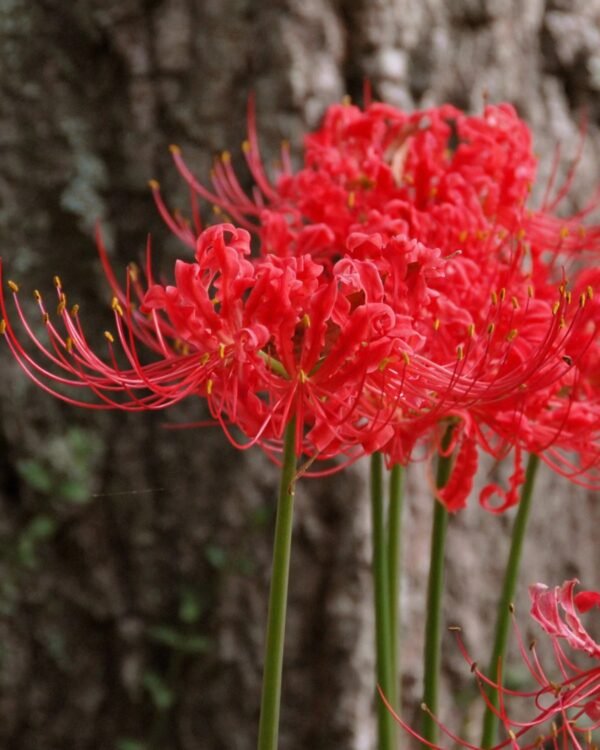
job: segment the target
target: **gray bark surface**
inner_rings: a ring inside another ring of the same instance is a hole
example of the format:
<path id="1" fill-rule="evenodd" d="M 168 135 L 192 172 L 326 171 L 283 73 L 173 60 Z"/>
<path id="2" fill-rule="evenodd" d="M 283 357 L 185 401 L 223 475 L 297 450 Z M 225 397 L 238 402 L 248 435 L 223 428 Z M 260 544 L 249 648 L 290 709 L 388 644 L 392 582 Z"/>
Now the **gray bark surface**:
<path id="1" fill-rule="evenodd" d="M 558 140 L 564 168 L 576 152 L 584 108 L 589 126 L 572 205 L 579 205 L 598 182 L 600 159 L 600 3 L 596 0 L 336 0 L 75 0 L 0 0 L 0 252 L 9 277 L 21 282 L 23 300 L 34 287 L 51 295 L 53 274 L 60 273 L 71 302 L 81 302 L 83 321 L 99 342 L 110 320 L 110 296 L 94 251 L 93 226 L 100 219 L 115 269 L 139 258 L 151 230 L 157 264 L 169 271 L 180 249 L 157 219 L 146 183 L 156 177 L 172 202 L 188 200 L 169 158 L 168 143 L 179 143 L 197 174 L 206 177 L 214 154 L 226 148 L 236 153 L 245 135 L 246 100 L 255 91 L 264 154 L 276 154 L 281 137 L 289 139 L 298 155 L 304 130 L 317 124 L 326 106 L 346 94 L 360 99 L 363 77 L 371 79 L 375 96 L 409 108 L 449 101 L 479 111 L 485 98 L 512 101 L 534 128 L 544 182 Z M 0 746 L 9 750 L 251 750 L 255 741 L 277 471 L 258 451 L 236 452 L 216 429 L 165 431 L 164 422 L 202 419 L 201 404 L 188 404 L 166 415 L 81 412 L 52 400 L 27 382 L 3 349 L 0 409 Z M 374 693 L 368 512 L 364 464 L 329 481 L 303 481 L 298 489 L 280 747 L 284 750 L 371 750 L 374 740 Z M 487 659 L 498 577 L 506 554 L 510 519 L 487 516 L 475 504 L 450 524 L 447 623 L 461 622 L 475 658 Z M 597 587 L 600 505 L 596 497 L 543 475 L 526 549 L 525 581 L 556 583 L 574 575 Z M 410 473 L 403 606 L 407 716 L 419 701 L 423 606 L 431 503 L 420 468 Z M 448 642 L 446 715 L 469 694 L 467 670 Z"/>

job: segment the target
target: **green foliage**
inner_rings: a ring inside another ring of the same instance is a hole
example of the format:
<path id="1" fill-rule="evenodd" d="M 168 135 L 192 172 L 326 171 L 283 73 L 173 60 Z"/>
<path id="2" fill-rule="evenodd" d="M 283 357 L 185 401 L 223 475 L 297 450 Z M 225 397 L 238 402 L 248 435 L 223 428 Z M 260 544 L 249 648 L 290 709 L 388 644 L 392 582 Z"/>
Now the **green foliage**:
<path id="1" fill-rule="evenodd" d="M 57 528 L 57 521 L 49 515 L 42 514 L 34 517 L 21 532 L 18 538 L 16 549 L 17 562 L 22 566 L 29 569 L 34 568 L 37 564 L 37 551 L 39 544 L 52 537 Z"/>
<path id="2" fill-rule="evenodd" d="M 197 592 L 190 588 L 186 588 L 181 591 L 179 609 L 179 619 L 184 623 L 190 625 L 195 624 L 200 618 L 205 608 L 205 605 L 202 598 Z"/>
<path id="3" fill-rule="evenodd" d="M 173 704 L 176 697 L 165 681 L 157 672 L 149 671 L 144 674 L 143 681 L 143 685 L 149 694 L 152 701 L 155 707 L 158 711 L 167 711 Z"/>
<path id="4" fill-rule="evenodd" d="M 149 628 L 147 631 L 148 636 L 153 640 L 176 651 L 188 654 L 197 654 L 206 653 L 210 647 L 210 640 L 202 635 L 196 634 L 187 634 L 180 631 L 167 625 L 160 625 Z"/>
<path id="5" fill-rule="evenodd" d="M 145 742 L 144 742 L 129 738 L 124 738 L 117 740 L 115 750 L 147 750 L 147 746 Z"/>
<path id="6" fill-rule="evenodd" d="M 26 458 L 17 462 L 17 470 L 27 485 L 37 492 L 68 503 L 79 504 L 88 502 L 92 498 L 94 470 L 102 453 L 102 445 L 100 439 L 93 432 L 77 427 L 71 427 L 65 433 L 50 437 L 43 445 L 35 458 Z"/>
<path id="7" fill-rule="evenodd" d="M 224 549 L 217 545 L 206 545 L 204 552 L 207 560 L 215 569 L 221 570 L 225 568 L 227 561 L 227 555 Z"/>

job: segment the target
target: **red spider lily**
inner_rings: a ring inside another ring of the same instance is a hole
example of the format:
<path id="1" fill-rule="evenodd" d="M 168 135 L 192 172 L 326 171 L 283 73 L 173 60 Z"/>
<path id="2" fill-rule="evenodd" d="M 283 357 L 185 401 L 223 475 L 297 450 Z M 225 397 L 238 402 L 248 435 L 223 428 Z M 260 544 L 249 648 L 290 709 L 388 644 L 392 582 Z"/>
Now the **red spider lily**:
<path id="1" fill-rule="evenodd" d="M 444 420 L 451 417 L 462 425 L 455 433 L 463 470 L 440 497 L 454 511 L 465 504 L 477 464 L 476 444 L 500 460 L 515 446 L 515 469 L 508 489 L 491 484 L 481 493 L 481 503 L 497 513 L 518 501 L 522 450 L 537 452 L 554 470 L 588 487 L 600 486 L 597 468 L 600 456 L 598 305 L 593 296 L 598 270 L 574 273 L 570 285 L 560 267 L 578 252 L 600 248 L 600 228 L 582 224 L 598 200 L 570 218 L 560 219 L 552 214 L 572 184 L 574 168 L 553 198 L 554 173 L 541 209 L 531 211 L 526 205 L 536 168 L 529 130 L 509 105 L 487 106 L 481 116 L 469 116 L 448 105 L 409 114 L 384 104 L 371 104 L 364 110 L 345 104 L 330 107 L 319 130 L 307 136 L 303 169 L 293 172 L 284 146 L 279 177 L 270 184 L 260 158 L 253 106 L 249 112 L 249 139 L 242 149 L 257 185 L 249 196 L 237 181 L 228 152 L 214 165 L 212 191 L 198 182 L 174 147 L 175 163 L 194 194 L 214 203 L 260 236 L 262 251 L 284 257 L 308 253 L 324 265 L 327 274 L 341 256 L 349 268 L 356 260 L 375 263 L 383 284 L 386 303 L 398 314 L 409 315 L 414 323 L 413 343 L 392 355 L 384 368 L 388 392 L 411 394 L 403 400 L 418 410 L 397 409 L 393 437 L 385 450 L 390 463 L 411 461 L 417 445 L 445 432 Z M 173 230 L 189 245 L 195 240 L 191 228 L 169 214 L 156 184 L 152 186 L 159 209 Z"/>
<path id="2" fill-rule="evenodd" d="M 167 407 L 192 394 L 206 397 L 211 411 L 237 446 L 242 447 L 230 432 L 229 424 L 237 426 L 252 444 L 259 443 L 270 452 L 278 452 L 286 424 L 295 415 L 298 432 L 298 449 L 313 457 L 330 458 L 345 453 L 350 460 L 390 439 L 389 413 L 377 406 L 383 396 L 372 376 L 396 349 L 408 346 L 414 335 L 410 319 L 396 314 L 385 302 L 381 281 L 374 267 L 356 262 L 352 271 L 341 261 L 329 276 L 309 255 L 285 258 L 268 255 L 251 260 L 249 232 L 229 225 L 215 225 L 198 236 L 194 263 L 176 262 L 174 285 L 164 286 L 153 283 L 149 262 L 147 287 L 141 283 L 139 272 L 128 274 L 125 291 L 118 286 L 101 244 L 101 253 L 115 296 L 113 302 L 116 336 L 107 331 L 108 357 L 103 359 L 88 344 L 77 307 L 69 311 L 60 280 L 56 279 L 59 324 L 55 324 L 38 292 L 36 296 L 49 341 L 45 344 L 35 333 L 20 305 L 17 285 L 9 281 L 21 326 L 34 346 L 34 351 L 22 344 L 2 298 L 2 330 L 8 345 L 25 372 L 45 390 L 72 404 L 94 408 L 119 408 L 134 411 Z M 135 342 L 140 339 L 159 355 L 158 361 L 143 365 Z M 83 387 L 97 398 L 92 404 L 72 394 Z M 133 309 L 132 289 L 141 304 L 140 312 Z M 118 338 L 121 353 L 113 346 Z M 370 410 L 361 407 L 363 398 Z"/>
<path id="3" fill-rule="evenodd" d="M 508 747 L 522 750 L 545 747 L 560 748 L 593 749 L 592 733 L 600 727 L 600 646 L 594 642 L 581 623 L 577 611 L 583 612 L 600 605 L 600 592 L 584 591 L 574 595 L 573 590 L 578 581 L 572 580 L 552 590 L 540 583 L 530 588 L 532 603 L 531 614 L 551 638 L 557 671 L 556 679 L 548 675 L 538 655 L 535 642 L 526 648 L 513 616 L 513 622 L 522 659 L 537 686 L 530 691 L 509 689 L 503 686 L 500 668 L 496 681 L 486 677 L 468 654 L 461 637 L 461 628 L 452 627 L 458 646 L 476 679 L 480 694 L 489 708 L 495 712 L 507 735 L 492 750 Z M 587 669 L 577 667 L 560 646 L 558 639 L 564 639 L 573 649 L 584 651 L 598 663 Z M 399 725 L 422 744 L 432 748 L 442 747 L 423 738 L 395 712 L 380 690 L 381 697 Z M 456 735 L 452 730 L 436 719 L 437 726 L 453 745 L 477 750 L 478 746 Z M 489 697 L 490 688 L 498 693 L 498 708 L 493 706 Z M 525 719 L 512 718 L 518 704 Z M 421 708 L 432 715 L 427 706 Z"/>

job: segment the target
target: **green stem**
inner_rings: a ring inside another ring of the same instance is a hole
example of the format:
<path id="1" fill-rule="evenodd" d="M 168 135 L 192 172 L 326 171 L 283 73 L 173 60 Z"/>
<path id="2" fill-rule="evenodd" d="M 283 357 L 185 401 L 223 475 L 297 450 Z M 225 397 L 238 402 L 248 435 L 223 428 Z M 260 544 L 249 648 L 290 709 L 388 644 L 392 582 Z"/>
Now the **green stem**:
<path id="1" fill-rule="evenodd" d="M 385 519 L 383 488 L 383 466 L 381 453 L 374 453 L 371 458 L 371 496 L 372 518 L 373 571 L 374 587 L 376 643 L 376 663 L 377 683 L 389 701 L 394 695 L 394 685 L 391 656 L 390 617 L 388 595 L 389 590 L 386 548 Z M 378 697 L 377 701 L 379 750 L 395 750 L 395 725 L 391 714 Z"/>
<path id="2" fill-rule="evenodd" d="M 428 742 L 435 743 L 437 738 L 437 726 L 433 718 L 437 708 L 441 650 L 442 597 L 444 581 L 444 563 L 445 543 L 448 520 L 448 512 L 441 502 L 435 501 L 431 539 L 430 566 L 428 583 L 424 659 L 424 688 L 423 701 L 427 709 L 423 716 L 422 735 Z M 452 455 L 440 455 L 438 462 L 436 485 L 438 489 L 444 488 L 450 475 L 452 464 Z M 453 428 L 452 424 L 447 430 L 442 441 L 442 451 L 446 451 L 450 444 Z"/>
<path id="3" fill-rule="evenodd" d="M 530 453 L 527 465 L 525 481 L 521 492 L 521 496 L 513 528 L 511 543 L 497 615 L 494 644 L 487 674 L 494 682 L 498 675 L 498 668 L 503 662 L 506 650 L 510 618 L 510 611 L 515 595 L 524 538 L 530 511 L 536 473 L 539 465 L 539 459 L 537 455 Z M 488 705 L 485 711 L 481 744 L 482 748 L 487 749 L 494 745 L 498 730 L 498 718 Z M 488 687 L 487 693 L 490 702 L 496 709 L 498 706 L 498 691 Z"/>
<path id="4" fill-rule="evenodd" d="M 390 624 L 390 657 L 393 686 L 393 691 L 389 698 L 391 704 L 395 710 L 399 709 L 400 696 L 399 651 L 399 615 L 401 539 L 403 502 L 402 489 L 402 468 L 398 463 L 391 468 L 389 483 L 388 528 L 387 539 L 388 583 L 389 618 Z"/>
<path id="5" fill-rule="evenodd" d="M 277 750 L 282 676 L 283 653 L 292 534 L 296 463 L 295 436 L 295 419 L 292 419 L 285 430 L 284 451 L 274 540 L 272 574 L 270 590 L 265 651 L 258 743 L 258 750 Z"/>

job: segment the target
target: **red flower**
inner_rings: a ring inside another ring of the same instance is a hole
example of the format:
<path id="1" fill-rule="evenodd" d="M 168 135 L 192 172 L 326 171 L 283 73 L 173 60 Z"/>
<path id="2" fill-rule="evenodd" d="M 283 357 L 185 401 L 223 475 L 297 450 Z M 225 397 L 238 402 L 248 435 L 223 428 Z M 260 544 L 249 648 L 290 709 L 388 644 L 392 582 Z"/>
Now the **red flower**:
<path id="1" fill-rule="evenodd" d="M 147 289 L 142 286 L 139 275 L 129 274 L 125 291 L 118 286 L 100 243 L 101 254 L 115 294 L 113 302 L 116 336 L 106 331 L 108 359 L 101 359 L 88 344 L 76 308 L 68 311 L 62 285 L 57 278 L 58 314 L 63 331 L 52 322 L 40 295 L 36 294 L 49 339 L 47 346 L 37 337 L 19 305 L 18 286 L 9 282 L 22 326 L 37 350 L 37 357 L 22 344 L 2 299 L 2 329 L 11 351 L 27 374 L 44 389 L 70 403 L 93 408 L 152 409 L 167 407 L 192 394 L 206 397 L 212 413 L 236 445 L 242 447 L 229 429 L 232 423 L 251 441 L 259 443 L 269 452 L 278 451 L 286 424 L 295 415 L 298 432 L 298 450 L 314 458 L 329 458 L 345 453 L 350 460 L 386 442 L 390 438 L 389 412 L 381 409 L 382 394 L 371 377 L 394 351 L 413 336 L 411 324 L 386 304 L 378 270 L 368 261 L 338 262 L 329 273 L 309 255 L 281 258 L 270 254 L 251 260 L 249 233 L 229 225 L 216 225 L 198 236 L 194 263 L 176 262 L 174 284 L 166 286 L 153 283 L 149 267 Z M 141 340 L 159 355 L 159 361 L 142 365 L 135 339 Z M 89 388 L 97 399 L 93 405 L 71 394 L 73 389 Z M 135 312 L 131 301 L 132 289 L 141 302 L 141 312 Z M 118 338 L 122 355 L 114 348 Z"/>
<path id="2" fill-rule="evenodd" d="M 459 628 L 451 628 L 455 633 L 460 650 L 475 676 L 481 696 L 498 717 L 507 735 L 492 750 L 508 747 L 522 750 L 541 747 L 566 748 L 594 748 L 592 733 L 600 727 L 600 647 L 585 630 L 577 613 L 600 605 L 600 592 L 587 591 L 572 593 L 577 581 L 573 580 L 551 589 L 540 583 L 529 588 L 532 601 L 531 614 L 551 638 L 557 670 L 556 676 L 548 676 L 537 653 L 535 642 L 528 648 L 524 645 L 518 626 L 514 623 L 522 659 L 537 687 L 530 690 L 513 690 L 503 686 L 500 670 L 496 680 L 489 679 L 480 670 L 468 653 L 462 641 Z M 585 652 L 597 662 L 587 669 L 576 666 L 559 645 L 559 639 L 564 639 L 573 649 Z M 381 696 L 398 723 L 418 741 L 432 748 L 441 747 L 425 740 L 393 711 L 386 698 Z M 459 737 L 443 724 L 435 720 L 441 730 L 455 745 L 477 750 L 477 746 Z M 488 696 L 489 687 L 498 692 L 498 708 L 493 707 Z M 522 719 L 512 718 L 518 703 Z M 429 712 L 427 706 L 422 706 L 423 710 Z"/>

